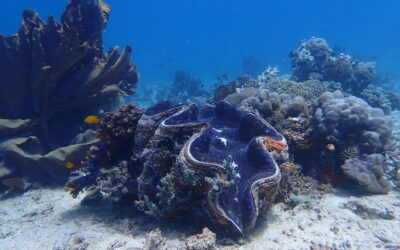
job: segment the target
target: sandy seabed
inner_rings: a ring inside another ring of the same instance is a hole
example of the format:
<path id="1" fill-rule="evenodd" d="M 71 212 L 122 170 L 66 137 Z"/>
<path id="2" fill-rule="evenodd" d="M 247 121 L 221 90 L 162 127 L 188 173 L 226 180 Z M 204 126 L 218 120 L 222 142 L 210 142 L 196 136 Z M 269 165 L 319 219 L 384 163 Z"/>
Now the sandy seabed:
<path id="1" fill-rule="evenodd" d="M 135 249 L 141 249 L 145 246 L 147 232 L 160 228 L 164 242 L 160 249 L 186 249 L 185 241 L 191 232 L 196 233 L 193 228 L 183 225 L 154 220 L 150 217 L 130 210 L 126 211 L 108 204 L 95 207 L 80 206 L 80 199 L 73 199 L 70 195 L 60 188 L 50 188 L 46 189 L 33 189 L 19 196 L 12 197 L 6 200 L 0 201 L 0 249 Z M 225 239 L 218 239 L 214 249 L 396 249 L 400 249 L 400 192 L 392 191 L 386 195 L 367 196 L 357 197 L 338 192 L 326 195 L 320 200 L 298 205 L 293 209 L 287 209 L 284 204 L 275 204 L 265 218 L 260 219 L 253 233 L 249 236 L 239 240 Z"/>

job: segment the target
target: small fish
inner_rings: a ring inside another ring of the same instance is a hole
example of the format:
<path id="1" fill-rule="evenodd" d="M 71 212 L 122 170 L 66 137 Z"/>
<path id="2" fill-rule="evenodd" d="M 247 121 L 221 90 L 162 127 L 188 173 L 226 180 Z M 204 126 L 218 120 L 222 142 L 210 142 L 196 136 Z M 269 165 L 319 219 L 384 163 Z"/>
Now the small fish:
<path id="1" fill-rule="evenodd" d="M 74 167 L 76 165 L 72 162 L 68 161 L 64 164 L 66 168 L 70 169 Z"/>
<path id="2" fill-rule="evenodd" d="M 332 144 L 328 144 L 326 147 L 328 151 L 333 152 L 335 151 L 335 146 Z"/>
<path id="3" fill-rule="evenodd" d="M 101 119 L 98 116 L 94 115 L 91 115 L 87 116 L 84 120 L 85 123 L 90 124 L 97 124 L 99 123 Z"/>
<path id="4" fill-rule="evenodd" d="M 296 122 L 300 121 L 300 118 L 298 117 L 289 117 L 287 118 L 289 121 L 293 121 Z"/>

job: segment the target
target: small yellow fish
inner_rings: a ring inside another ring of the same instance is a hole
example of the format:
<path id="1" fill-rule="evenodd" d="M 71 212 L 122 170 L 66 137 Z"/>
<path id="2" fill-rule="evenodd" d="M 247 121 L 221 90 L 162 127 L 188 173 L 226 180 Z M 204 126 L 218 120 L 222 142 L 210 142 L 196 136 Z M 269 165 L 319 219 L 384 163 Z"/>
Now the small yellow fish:
<path id="1" fill-rule="evenodd" d="M 101 119 L 98 116 L 94 115 L 91 115 L 87 116 L 84 120 L 85 123 L 90 124 L 97 124 L 99 123 Z"/>
<path id="2" fill-rule="evenodd" d="M 335 150 L 335 146 L 333 144 L 329 144 L 325 147 L 329 150 L 327 151 L 334 152 Z"/>
<path id="3" fill-rule="evenodd" d="M 73 168 L 73 167 L 76 165 L 72 162 L 69 161 L 65 163 L 65 167 L 69 169 Z"/>

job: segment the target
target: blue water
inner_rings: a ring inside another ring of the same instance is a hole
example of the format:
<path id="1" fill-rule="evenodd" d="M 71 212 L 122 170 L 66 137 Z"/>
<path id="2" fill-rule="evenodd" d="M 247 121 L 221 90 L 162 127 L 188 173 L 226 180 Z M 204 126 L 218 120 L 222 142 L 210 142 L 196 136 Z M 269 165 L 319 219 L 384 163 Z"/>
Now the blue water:
<path id="1" fill-rule="evenodd" d="M 214 83 L 217 76 L 226 73 L 231 79 L 243 73 L 242 59 L 253 55 L 263 66 L 278 65 L 282 73 L 290 73 L 289 52 L 297 47 L 299 41 L 314 36 L 326 38 L 331 47 L 345 48 L 347 54 L 354 55 L 364 60 L 376 60 L 378 71 L 400 81 L 400 1 L 396 0 L 377 1 L 373 0 L 337 0 L 333 1 L 315 0 L 288 0 L 284 1 L 250 0 L 107 0 L 112 9 L 110 20 L 104 35 L 105 48 L 116 45 L 124 46 L 129 44 L 134 47 L 133 61 L 137 63 L 141 76 L 141 85 L 171 82 L 175 71 L 182 69 L 201 79 L 207 84 Z M 3 1 L 0 19 L 0 33 L 11 34 L 16 32 L 20 24 L 22 10 L 26 8 L 36 9 L 45 20 L 50 14 L 59 18 L 68 0 L 14 0 L 12 1 Z"/>

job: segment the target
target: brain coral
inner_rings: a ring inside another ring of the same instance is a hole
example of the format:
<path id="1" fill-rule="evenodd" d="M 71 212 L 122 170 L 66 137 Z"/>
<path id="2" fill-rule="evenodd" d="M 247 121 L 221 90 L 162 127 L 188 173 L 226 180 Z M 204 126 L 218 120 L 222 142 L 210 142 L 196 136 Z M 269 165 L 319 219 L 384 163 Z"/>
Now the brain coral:
<path id="1" fill-rule="evenodd" d="M 380 153 L 387 149 L 390 145 L 390 140 L 392 129 L 392 122 L 390 118 L 385 116 L 381 109 L 371 108 L 366 102 L 359 98 L 352 96 L 348 97 L 344 97 L 340 91 L 336 91 L 332 93 L 328 92 L 321 95 L 317 100 L 314 105 L 315 110 L 313 120 L 315 126 L 314 131 L 314 138 L 320 140 L 322 137 L 326 144 L 332 143 L 338 146 L 345 147 L 357 145 L 359 152 L 369 154 L 376 153 Z"/>

